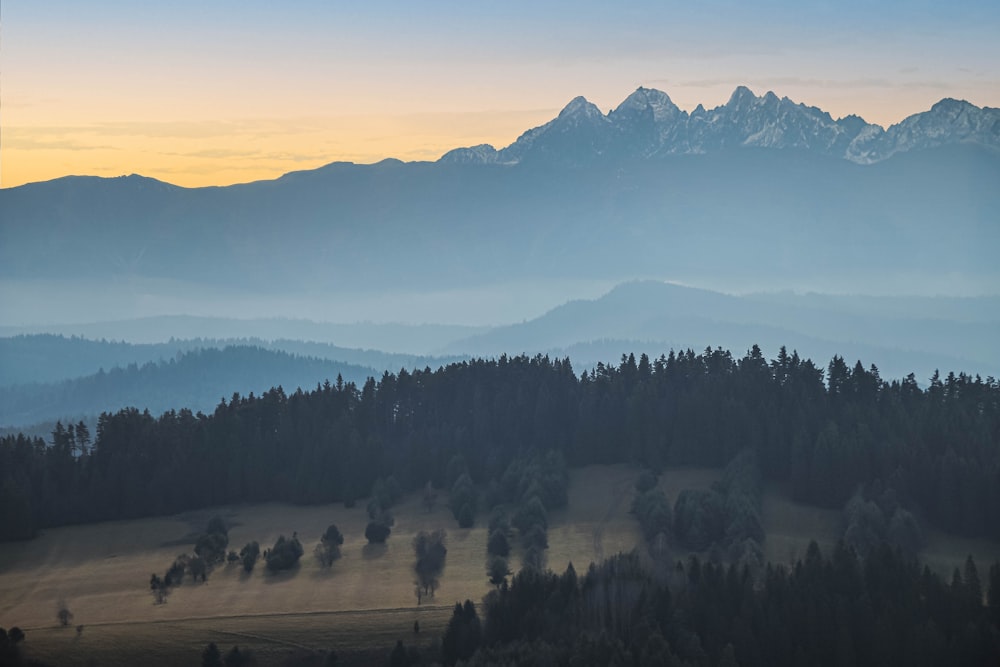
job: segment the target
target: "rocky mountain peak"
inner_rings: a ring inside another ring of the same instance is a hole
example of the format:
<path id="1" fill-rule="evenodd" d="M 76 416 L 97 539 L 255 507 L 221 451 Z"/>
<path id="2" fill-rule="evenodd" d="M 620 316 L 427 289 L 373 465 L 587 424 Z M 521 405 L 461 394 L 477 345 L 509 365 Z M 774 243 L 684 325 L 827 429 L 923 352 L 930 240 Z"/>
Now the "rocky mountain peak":
<path id="1" fill-rule="evenodd" d="M 749 106 L 754 104 L 759 100 L 748 87 L 740 85 L 735 89 L 725 106 L 730 109 L 735 110 L 740 110 L 745 109 Z"/>
<path id="2" fill-rule="evenodd" d="M 963 100 L 943 99 L 925 113 L 916 114 L 886 130 L 853 114 L 837 120 L 821 109 L 801 104 L 769 91 L 760 97 L 743 85 L 736 87 L 726 104 L 707 111 L 700 103 L 690 114 L 678 108 L 664 91 L 639 86 L 607 115 L 581 95 L 570 101 L 552 121 L 522 134 L 513 144 L 499 151 L 485 145 L 449 151 L 441 160 L 447 162 L 518 164 L 525 160 L 539 160 L 550 163 L 581 165 L 595 159 L 647 158 L 660 155 L 705 153 L 735 147 L 750 147 L 804 150 L 865 164 L 885 159 L 895 153 L 959 142 L 974 142 L 1000 149 L 1000 109 L 980 108 Z"/>
<path id="3" fill-rule="evenodd" d="M 604 117 L 600 110 L 582 96 L 577 96 L 566 105 L 559 114 L 558 118 L 562 119 L 569 118 L 591 118 Z"/>

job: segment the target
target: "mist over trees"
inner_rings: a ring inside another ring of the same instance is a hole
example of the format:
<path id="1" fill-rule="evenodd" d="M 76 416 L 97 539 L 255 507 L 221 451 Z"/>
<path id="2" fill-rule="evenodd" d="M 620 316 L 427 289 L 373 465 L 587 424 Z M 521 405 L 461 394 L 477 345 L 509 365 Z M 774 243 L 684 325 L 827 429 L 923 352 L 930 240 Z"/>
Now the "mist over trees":
<path id="1" fill-rule="evenodd" d="M 285 501 L 304 504 L 354 500 L 391 476 L 402 491 L 449 487 L 448 464 L 459 457 L 472 483 L 483 489 L 495 482 L 496 503 L 509 503 L 511 521 L 523 539 L 533 525 L 545 526 L 545 510 L 565 504 L 565 466 L 545 466 L 546 457 L 560 457 L 568 464 L 636 462 L 654 470 L 677 464 L 724 466 L 740 452 L 751 451 L 762 479 L 786 483 L 794 499 L 825 507 L 842 509 L 859 487 L 890 489 L 897 505 L 944 530 L 966 535 L 1000 538 L 1000 387 L 995 379 L 937 373 L 923 390 L 912 376 L 900 381 L 884 382 L 876 369 L 834 358 L 825 369 L 784 350 L 770 362 L 755 348 L 739 359 L 722 350 L 672 352 L 654 360 L 625 355 L 617 366 L 601 364 L 577 377 L 568 361 L 538 356 L 477 360 L 367 380 L 361 387 L 343 380 L 287 395 L 280 387 L 258 396 L 234 396 L 207 415 L 172 409 L 158 417 L 132 408 L 102 415 L 85 454 L 75 453 L 64 436 L 52 444 L 18 435 L 0 439 L 0 537 L 21 540 L 44 526 L 165 514 L 238 502 Z M 712 519 L 712 504 L 730 502 L 722 495 L 719 499 L 693 497 L 683 506 L 706 511 L 700 529 L 715 537 L 729 525 Z M 740 493 L 741 526 L 753 533 L 753 494 Z"/>

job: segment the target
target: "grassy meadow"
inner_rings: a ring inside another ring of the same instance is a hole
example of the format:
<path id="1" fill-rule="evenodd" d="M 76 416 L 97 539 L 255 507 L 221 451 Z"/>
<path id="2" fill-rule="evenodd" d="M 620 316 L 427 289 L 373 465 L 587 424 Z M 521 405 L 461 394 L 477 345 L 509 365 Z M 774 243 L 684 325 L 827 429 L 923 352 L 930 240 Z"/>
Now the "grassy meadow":
<path id="1" fill-rule="evenodd" d="M 350 656 L 371 646 L 387 653 L 398 639 L 425 643 L 442 634 L 455 602 L 471 599 L 477 602 L 491 589 L 485 573 L 486 517 L 483 513 L 473 528 L 460 530 L 448 507 L 445 493 L 431 512 L 422 507 L 420 494 L 411 494 L 393 509 L 396 524 L 386 545 L 368 545 L 363 534 L 368 518 L 362 503 L 350 510 L 339 504 L 306 507 L 272 504 L 219 508 L 176 516 L 49 529 L 31 542 L 0 545 L 0 627 L 21 626 L 26 632 L 25 652 L 29 657 L 61 664 L 127 664 L 161 655 L 162 664 L 196 663 L 205 644 L 214 640 L 224 651 L 234 644 L 252 648 L 259 661 L 270 664 L 321 653 L 331 648 Z M 550 515 L 548 564 L 561 571 L 571 561 L 582 571 L 593 560 L 635 547 L 641 538 L 636 520 L 628 513 L 637 471 L 627 466 L 595 466 L 572 471 L 568 508 Z M 296 570 L 271 575 L 261 562 L 249 576 L 237 565 L 217 566 L 205 583 L 186 583 L 173 589 L 166 604 L 155 605 L 147 583 L 152 572 L 162 574 L 178 554 L 191 551 L 196 536 L 214 513 L 230 522 L 230 549 L 255 539 L 266 549 L 282 534 L 297 532 L 306 552 Z M 447 530 L 448 559 L 436 596 L 418 607 L 414 587 L 412 539 L 418 531 L 438 528 Z M 328 525 L 335 522 L 345 536 L 341 557 L 328 571 L 320 568 L 311 551 Z M 56 613 L 62 601 L 74 614 L 72 625 L 84 624 L 83 632 L 57 626 Z M 420 620 L 421 635 L 413 635 L 413 620 Z M 510 564 L 519 567 L 519 554 L 515 551 Z"/>
<path id="2" fill-rule="evenodd" d="M 114 664 L 197 664 L 205 644 L 214 640 L 224 652 L 234 645 L 252 650 L 260 664 L 317 664 L 331 647 L 355 665 L 382 661 L 398 639 L 424 645 L 441 637 L 455 601 L 479 600 L 491 589 L 485 573 L 486 515 L 481 513 L 474 528 L 460 529 L 449 511 L 445 493 L 430 512 L 423 507 L 420 493 L 408 495 L 393 510 L 396 522 L 386 545 L 368 545 L 363 534 L 368 518 L 362 502 L 350 510 L 342 505 L 308 506 L 269 504 L 226 507 L 174 516 L 49 529 L 34 541 L 0 545 L 0 627 L 19 626 L 26 631 L 25 652 L 29 657 L 59 665 Z M 638 523 L 629 512 L 638 470 L 627 465 L 585 467 L 571 471 L 568 507 L 549 515 L 547 566 L 560 573 L 571 561 L 581 575 L 590 563 L 642 544 Z M 178 554 L 191 551 L 197 534 L 215 513 L 229 521 L 231 550 L 255 539 L 266 549 L 282 534 L 297 532 L 306 552 L 295 571 L 269 574 L 261 561 L 249 576 L 237 565 L 217 566 L 205 583 L 186 583 L 173 589 L 166 604 L 156 605 L 147 586 L 151 572 L 162 574 Z M 794 504 L 772 487 L 765 492 L 762 509 L 767 559 L 785 564 L 803 556 L 810 539 L 817 539 L 824 551 L 834 545 L 842 529 L 839 512 Z M 446 529 L 448 557 L 436 596 L 418 606 L 414 588 L 412 539 L 418 530 Z M 1000 545 L 927 531 L 926 559 L 936 571 L 947 574 L 971 552 L 982 568 L 1000 557 Z M 722 472 L 702 467 L 665 470 L 659 484 L 672 503 L 684 488 L 709 488 Z M 324 571 L 311 552 L 329 523 L 336 523 L 345 537 L 341 559 Z M 70 628 L 59 627 L 55 616 L 61 602 L 74 614 Z M 510 563 L 515 570 L 521 563 L 516 548 Z M 413 634 L 414 621 L 420 621 L 421 633 Z"/>

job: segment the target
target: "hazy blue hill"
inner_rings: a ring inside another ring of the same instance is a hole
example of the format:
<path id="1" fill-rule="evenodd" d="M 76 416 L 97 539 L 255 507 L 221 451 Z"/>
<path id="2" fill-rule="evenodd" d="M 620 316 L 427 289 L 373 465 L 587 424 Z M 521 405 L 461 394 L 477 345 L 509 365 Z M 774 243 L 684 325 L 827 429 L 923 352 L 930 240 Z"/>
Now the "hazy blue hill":
<path id="1" fill-rule="evenodd" d="M 199 340 L 175 341 L 165 344 L 133 344 L 119 341 L 95 340 L 49 334 L 21 335 L 0 339 L 0 386 L 24 384 L 45 384 L 92 374 L 101 369 L 109 370 L 115 367 L 164 361 L 180 355 L 185 352 L 207 346 Z"/>
<path id="2" fill-rule="evenodd" d="M 185 315 L 171 315 L 85 323 L 26 326 L 0 326 L 0 336 L 13 337 L 40 334 L 85 338 L 94 341 L 126 341 L 133 344 L 172 343 L 181 346 L 184 340 L 218 341 L 256 339 L 253 342 L 283 340 L 312 341 L 329 345 L 349 353 L 357 353 L 363 350 L 381 350 L 413 356 L 423 356 L 452 340 L 457 340 L 484 331 L 486 327 L 477 327 L 443 324 L 343 323 L 329 323 L 298 319 L 273 318 L 257 319 L 236 319 L 220 317 L 200 317 Z M 201 347 L 218 346 L 211 343 L 203 343 Z M 139 358 L 127 358 L 126 362 L 143 360 Z"/>
<path id="3" fill-rule="evenodd" d="M 68 416 L 93 415 L 132 406 L 158 414 L 169 409 L 189 408 L 195 411 L 211 411 L 224 397 L 227 401 L 235 392 L 245 395 L 251 392 L 258 394 L 279 385 L 289 393 L 299 387 L 310 389 L 326 380 L 335 381 L 338 375 L 361 386 L 369 376 L 382 375 L 373 369 L 356 365 L 300 356 L 249 346 L 231 346 L 223 349 L 203 349 L 191 351 L 158 363 L 132 364 L 57 383 L 22 385 L 0 388 L 0 424 L 9 425 L 38 423 Z"/>
<path id="4" fill-rule="evenodd" d="M 345 348 L 327 343 L 287 339 L 265 340 L 257 338 L 210 338 L 172 339 L 164 343 L 135 344 L 122 341 L 93 340 L 49 334 L 22 335 L 0 339 L 0 387 L 23 384 L 45 384 L 58 382 L 130 365 L 143 366 L 150 362 L 158 364 L 171 360 L 178 360 L 191 351 L 239 346 L 248 346 L 322 360 L 364 367 L 378 374 L 385 370 L 395 372 L 402 368 L 434 368 L 460 359 L 456 357 L 434 357 L 419 355 L 386 353 L 377 350 Z M 442 335 L 426 343 L 440 348 L 450 337 Z M 447 328 L 435 329 L 442 334 Z M 405 331 L 416 328 L 400 327 Z"/>
<path id="5" fill-rule="evenodd" d="M 1000 356 L 993 342 L 1000 336 L 998 297 L 974 299 L 924 298 L 868 298 L 853 304 L 849 298 L 821 295 L 766 295 L 736 296 L 653 281 L 624 283 L 599 299 L 572 301 L 526 323 L 501 327 L 450 345 L 449 352 L 481 355 L 545 352 L 570 356 L 576 366 L 617 360 L 622 353 L 644 351 L 656 357 L 670 349 L 717 347 L 741 352 L 758 343 L 772 358 L 782 344 L 814 359 L 827 360 L 836 354 L 878 366 L 885 377 L 901 377 L 912 371 L 924 381 L 938 368 L 997 376 L 1000 372 Z"/>
<path id="6" fill-rule="evenodd" d="M 919 278 L 924 292 L 934 281 L 958 273 L 979 284 L 1000 284 L 992 249 L 1000 245 L 995 212 L 1000 209 L 1000 158 L 994 149 L 964 145 L 908 152 L 867 167 L 798 149 L 740 148 L 703 155 L 680 155 L 555 167 L 528 163 L 514 167 L 439 163 L 339 164 L 266 182 L 208 189 L 141 188 L 127 178 L 108 182 L 52 182 L 0 190 L 0 278 L 7 280 L 127 280 L 135 278 L 174 279 L 254 293 L 277 294 L 293 290 L 369 290 L 495 283 L 513 279 L 585 278 L 622 280 L 639 276 L 671 276 L 695 283 L 707 277 L 736 284 L 747 280 L 789 286 L 807 275 L 816 285 L 836 280 L 868 285 L 900 272 Z"/>

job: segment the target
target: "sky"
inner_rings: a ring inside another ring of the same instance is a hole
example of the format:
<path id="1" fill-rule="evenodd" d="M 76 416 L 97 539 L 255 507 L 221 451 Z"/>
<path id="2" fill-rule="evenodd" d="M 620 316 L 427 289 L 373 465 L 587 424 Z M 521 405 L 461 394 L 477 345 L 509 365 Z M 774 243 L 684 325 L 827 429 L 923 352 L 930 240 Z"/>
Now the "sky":
<path id="1" fill-rule="evenodd" d="M 887 127 L 947 96 L 1000 108 L 1000 2 L 900 0 L 831 2 L 606 2 L 441 1 L 401 2 L 174 0 L 152 3 L 123 0 L 5 0 L 0 7 L 0 188 L 75 174 L 109 176 L 136 173 L 191 187 L 261 180 L 337 161 L 434 160 L 451 148 L 482 143 L 506 146 L 522 132 L 550 120 L 574 96 L 583 95 L 607 113 L 639 85 L 661 89 L 683 109 L 724 104 L 737 84 L 817 106 L 838 117 L 853 113 Z"/>

